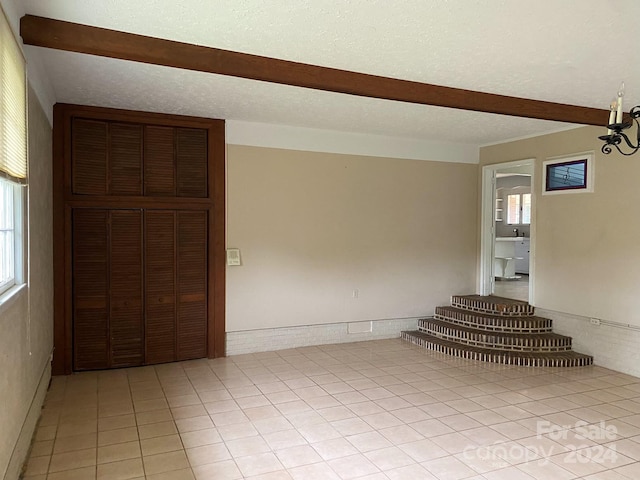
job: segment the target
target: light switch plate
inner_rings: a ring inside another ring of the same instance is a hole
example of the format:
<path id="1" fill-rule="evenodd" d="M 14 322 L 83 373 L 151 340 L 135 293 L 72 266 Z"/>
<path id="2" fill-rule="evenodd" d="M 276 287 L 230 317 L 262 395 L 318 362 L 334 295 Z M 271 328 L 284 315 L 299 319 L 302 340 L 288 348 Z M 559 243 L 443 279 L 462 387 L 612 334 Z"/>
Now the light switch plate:
<path id="1" fill-rule="evenodd" d="M 227 264 L 229 266 L 240 266 L 241 264 L 240 250 L 237 248 L 230 248 L 226 250 L 226 254 Z"/>

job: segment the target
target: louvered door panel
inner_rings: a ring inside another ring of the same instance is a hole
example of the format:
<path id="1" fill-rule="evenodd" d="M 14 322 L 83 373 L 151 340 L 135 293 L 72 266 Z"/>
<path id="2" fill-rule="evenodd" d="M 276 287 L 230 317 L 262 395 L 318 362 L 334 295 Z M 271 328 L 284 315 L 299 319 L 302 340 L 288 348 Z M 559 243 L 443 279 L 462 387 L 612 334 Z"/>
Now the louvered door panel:
<path id="1" fill-rule="evenodd" d="M 75 209 L 72 216 L 73 266 L 73 289 L 74 369 L 80 370 L 108 368 L 109 364 L 109 325 L 108 318 L 109 308 L 108 295 L 109 261 L 108 246 L 108 211 L 100 209 Z"/>
<path id="2" fill-rule="evenodd" d="M 65 293 L 56 295 L 56 350 L 65 356 L 61 364 L 59 354 L 54 358 L 57 370 L 91 370 L 153 364 L 199 358 L 224 352 L 223 335 L 217 332 L 224 309 L 208 296 L 222 296 L 224 281 L 210 283 L 224 276 L 224 267 L 220 262 L 223 227 L 216 228 L 215 241 L 209 238 L 213 225 L 222 225 L 222 212 L 224 204 L 224 187 L 223 122 L 89 107 L 59 106 L 58 124 L 62 124 L 55 137 L 64 161 L 55 167 L 56 209 L 60 220 L 57 251 L 65 253 L 57 264 L 65 266 L 56 276 L 56 285 L 64 285 Z"/>
<path id="3" fill-rule="evenodd" d="M 136 124 L 127 124 L 111 123 L 109 138 L 109 165 L 110 187 L 109 191 L 110 195 L 135 196 L 142 195 L 142 167 L 143 133 L 142 125 Z"/>
<path id="4" fill-rule="evenodd" d="M 176 174 L 175 161 L 174 128 L 170 127 L 152 126 L 145 126 L 144 139 L 144 194 L 147 196 L 175 196 L 176 192 Z"/>
<path id="5" fill-rule="evenodd" d="M 75 118 L 72 124 L 71 142 L 72 152 L 72 190 L 74 194 L 93 195 L 107 195 L 108 145 L 108 126 L 107 122 Z"/>
<path id="6" fill-rule="evenodd" d="M 146 289 L 145 293 L 146 315 L 145 324 L 146 336 L 146 364 L 152 364 L 172 361 L 176 360 L 176 329 L 175 272 L 176 268 L 175 211 L 147 210 L 144 215 L 145 231 L 145 281 Z"/>
<path id="7" fill-rule="evenodd" d="M 176 156 L 177 178 L 177 196 L 184 197 L 196 197 L 203 198 L 207 196 L 207 134 L 206 130 L 200 129 L 177 128 L 176 131 Z"/>
<path id="8" fill-rule="evenodd" d="M 144 361 L 143 295 L 143 278 L 142 243 L 143 239 L 142 210 L 111 210 L 110 215 L 110 324 L 111 346 L 111 367 L 120 367 L 142 365 Z"/>
<path id="9" fill-rule="evenodd" d="M 178 297 L 177 320 L 177 360 L 182 360 L 200 358 L 206 356 L 207 322 L 207 212 L 200 212 L 178 211 L 177 216 L 177 279 Z"/>

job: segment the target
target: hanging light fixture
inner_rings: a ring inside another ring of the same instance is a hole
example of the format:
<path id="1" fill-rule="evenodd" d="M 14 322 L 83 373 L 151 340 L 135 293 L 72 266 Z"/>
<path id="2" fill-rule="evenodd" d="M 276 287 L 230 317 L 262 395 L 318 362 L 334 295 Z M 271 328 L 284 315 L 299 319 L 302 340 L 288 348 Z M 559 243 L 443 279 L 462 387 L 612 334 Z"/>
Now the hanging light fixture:
<path id="1" fill-rule="evenodd" d="M 640 148 L 640 124 L 637 119 L 640 118 L 640 106 L 633 107 L 629 113 L 631 119 L 636 125 L 638 129 L 635 145 L 623 131 L 631 127 L 633 122 L 623 122 L 623 109 L 624 83 L 623 81 L 618 92 L 617 98 L 612 100 L 610 107 L 609 121 L 607 127 L 607 134 L 598 138 L 605 142 L 601 149 L 603 153 L 608 154 L 612 152 L 612 146 L 616 148 L 622 155 L 629 156 L 635 154 Z M 631 151 L 626 152 L 621 149 L 621 144 L 624 149 L 623 141 Z"/>

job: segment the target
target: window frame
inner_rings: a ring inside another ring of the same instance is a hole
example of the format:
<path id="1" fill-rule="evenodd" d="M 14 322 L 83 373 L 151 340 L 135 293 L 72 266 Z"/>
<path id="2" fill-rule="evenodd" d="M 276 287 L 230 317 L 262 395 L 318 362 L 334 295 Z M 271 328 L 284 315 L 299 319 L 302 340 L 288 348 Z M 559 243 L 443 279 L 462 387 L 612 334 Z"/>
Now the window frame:
<path id="1" fill-rule="evenodd" d="M 0 184 L 4 184 L 13 191 L 10 193 L 12 204 L 11 214 L 12 226 L 4 231 L 9 231 L 13 234 L 11 249 L 9 253 L 12 258 L 12 263 L 10 275 L 5 281 L 0 280 L 0 297 L 12 288 L 20 285 L 24 283 L 25 275 L 24 267 L 26 263 L 24 255 L 26 250 L 24 245 L 25 219 L 25 202 L 24 185 L 0 175 Z M 5 248 L 0 241 L 0 249 Z M 2 273 L 2 269 L 0 264 L 0 276 Z M 0 204 L 0 217 L 2 208 Z"/>
<path id="2" fill-rule="evenodd" d="M 543 162 L 543 168 L 542 195 L 548 195 L 586 193 L 592 193 L 594 190 L 594 180 L 595 176 L 594 167 L 594 151 L 587 152 L 558 157 L 552 157 Z M 564 187 L 549 187 L 549 177 L 550 171 L 554 168 L 580 164 L 584 165 L 584 183 L 580 185 L 568 185 Z"/>
<path id="3" fill-rule="evenodd" d="M 507 194 L 506 201 L 507 199 L 507 206 L 506 225 L 520 225 L 521 213 L 521 194 L 517 193 Z M 515 203 L 516 203 L 515 209 L 516 210 L 512 209 L 512 204 L 511 199 L 512 197 L 516 199 Z M 515 222 L 511 222 L 512 213 L 514 213 L 516 221 Z"/>
<path id="4" fill-rule="evenodd" d="M 526 226 L 531 225 L 531 218 L 532 196 L 531 192 L 524 193 L 515 193 L 507 194 L 506 199 L 507 206 L 506 218 L 506 225 Z M 513 196 L 518 198 L 517 223 L 510 223 L 511 203 L 508 198 Z M 524 199 L 525 195 L 529 195 L 529 222 L 524 223 L 524 206 L 525 204 Z"/>

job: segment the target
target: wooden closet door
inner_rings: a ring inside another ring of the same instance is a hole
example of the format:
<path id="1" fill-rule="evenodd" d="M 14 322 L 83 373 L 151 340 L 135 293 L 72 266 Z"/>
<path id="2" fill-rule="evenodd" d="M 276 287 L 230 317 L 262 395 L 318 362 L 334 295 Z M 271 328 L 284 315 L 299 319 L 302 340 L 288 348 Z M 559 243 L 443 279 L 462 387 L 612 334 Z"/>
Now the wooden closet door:
<path id="1" fill-rule="evenodd" d="M 142 169 L 143 141 L 143 125 L 133 124 L 109 123 L 109 194 L 115 196 L 138 196 L 143 194 L 143 173 Z"/>
<path id="2" fill-rule="evenodd" d="M 72 126 L 72 193 L 90 196 L 95 195 L 130 196 L 142 195 L 142 175 L 143 129 L 141 125 L 120 123 L 83 119 L 73 119 Z"/>
<path id="3" fill-rule="evenodd" d="M 72 215 L 73 247 L 73 288 L 72 293 L 74 322 L 73 326 L 74 356 L 74 370 L 109 368 L 109 277 L 108 210 L 100 209 L 75 209 Z"/>
<path id="4" fill-rule="evenodd" d="M 207 339 L 207 234 L 208 228 L 207 211 L 198 211 L 148 210 L 145 214 L 146 337 L 146 363 L 150 364 L 181 360 L 200 358 L 206 356 Z"/>
<path id="5" fill-rule="evenodd" d="M 144 196 L 175 196 L 176 190 L 176 170 L 175 147 L 175 129 L 170 127 L 147 125 L 144 130 Z"/>
<path id="6" fill-rule="evenodd" d="M 180 210 L 177 214 L 177 292 L 178 304 L 176 321 L 177 325 L 177 360 L 195 359 L 206 356 L 207 340 L 207 237 L 208 225 L 207 212 L 201 211 L 192 212 Z"/>
<path id="7" fill-rule="evenodd" d="M 147 210 L 144 215 L 145 235 L 145 300 L 146 308 L 145 323 L 146 363 L 151 364 L 176 361 L 176 251 L 175 212 L 163 210 Z"/>
<path id="8" fill-rule="evenodd" d="M 100 120 L 74 119 L 72 123 L 72 136 L 71 140 L 72 156 L 72 183 L 71 187 L 74 194 L 87 195 L 106 195 L 108 191 L 108 123 Z"/>
<path id="9" fill-rule="evenodd" d="M 225 261 L 224 241 L 225 167 L 225 148 L 224 121 L 73 105 L 57 104 L 54 108 L 54 283 L 54 344 L 53 369 L 57 374 L 160 363 L 224 355 L 225 337 L 224 321 Z"/>
<path id="10" fill-rule="evenodd" d="M 74 247 L 73 270 L 74 287 L 73 292 L 74 318 L 74 365 L 76 370 L 97 369 L 140 365 L 144 363 L 143 335 L 142 258 L 142 212 L 138 210 L 77 209 L 73 210 L 73 239 Z"/>
<path id="11" fill-rule="evenodd" d="M 144 362 L 143 282 L 143 270 L 142 247 L 143 238 L 142 215 L 142 210 L 111 210 L 110 215 L 110 248 L 109 275 L 110 297 L 109 325 L 111 348 L 111 358 L 110 367 L 141 366 Z"/>
<path id="12" fill-rule="evenodd" d="M 208 170 L 207 159 L 208 140 L 207 132 L 202 129 L 177 128 L 175 133 L 176 153 L 176 159 L 177 197 L 205 198 L 208 194 L 207 179 Z"/>

